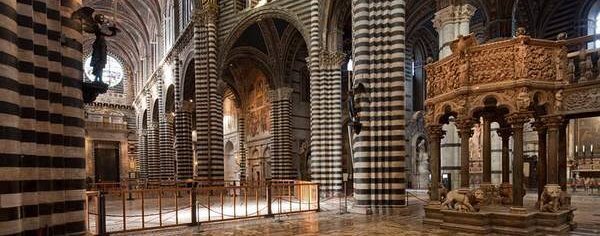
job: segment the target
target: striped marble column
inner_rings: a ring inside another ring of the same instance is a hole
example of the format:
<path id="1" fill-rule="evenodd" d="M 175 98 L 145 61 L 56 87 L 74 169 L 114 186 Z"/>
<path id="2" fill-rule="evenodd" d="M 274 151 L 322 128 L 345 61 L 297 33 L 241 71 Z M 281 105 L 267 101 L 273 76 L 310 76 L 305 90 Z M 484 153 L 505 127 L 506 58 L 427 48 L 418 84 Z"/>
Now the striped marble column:
<path id="1" fill-rule="evenodd" d="M 183 101 L 183 96 L 181 76 L 181 61 L 176 59 L 175 64 L 174 74 L 175 92 L 174 90 L 175 98 L 175 147 L 176 169 L 177 180 L 185 180 L 193 178 L 193 156 L 191 131 L 192 114 L 193 110 L 193 104 L 187 101 Z"/>
<path id="2" fill-rule="evenodd" d="M 174 180 L 175 176 L 175 153 L 173 148 L 174 136 L 172 120 L 172 114 L 166 114 L 165 102 L 167 99 L 164 90 L 164 79 L 160 75 L 158 79 L 158 98 L 159 106 L 158 104 L 159 114 L 159 155 L 160 159 L 159 161 L 160 165 L 161 179 L 164 180 Z"/>
<path id="3" fill-rule="evenodd" d="M 374 1 L 352 0 L 353 24 L 354 85 L 363 84 L 366 89 L 365 93 L 356 95 L 359 117 L 363 126 L 362 132 L 354 137 L 354 184 L 356 205 L 365 207 L 398 206 L 405 205 L 405 191 L 406 185 L 404 165 L 405 154 L 404 81 L 404 30 L 405 0 L 384 0 Z"/>
<path id="4" fill-rule="evenodd" d="M 223 128 L 222 95 L 218 91 L 217 54 L 217 29 L 218 3 L 214 0 L 207 0 L 198 3 L 201 4 L 195 14 L 194 33 L 195 80 L 196 114 L 196 121 L 198 137 L 197 144 L 197 176 L 201 179 L 220 181 L 224 180 L 223 132 Z"/>
<path id="5" fill-rule="evenodd" d="M 245 131 L 245 118 L 243 114 L 239 114 L 238 121 L 238 134 L 239 138 L 238 140 L 240 164 L 240 180 L 242 181 L 246 180 L 246 162 Z"/>
<path id="6" fill-rule="evenodd" d="M 193 178 L 193 160 L 192 137 L 192 120 L 193 104 L 186 101 L 182 101 L 182 105 L 177 109 L 175 116 L 175 126 L 176 124 L 175 133 L 176 137 L 175 144 L 176 155 L 177 165 L 177 176 L 178 180 L 185 180 Z"/>
<path id="7" fill-rule="evenodd" d="M 139 129 L 139 138 L 138 147 L 139 153 L 138 158 L 137 165 L 139 168 L 139 178 L 143 179 L 147 179 L 148 177 L 148 165 L 147 138 L 147 129 Z"/>
<path id="8" fill-rule="evenodd" d="M 159 138 L 159 128 L 157 123 L 153 122 L 149 122 L 147 133 L 148 133 L 147 137 L 148 143 L 147 149 L 148 155 L 147 166 L 148 164 L 148 173 L 147 175 L 149 180 L 154 181 L 159 181 L 161 178 L 160 155 L 160 151 L 159 146 L 160 143 Z"/>
<path id="9" fill-rule="evenodd" d="M 158 126 L 153 119 L 153 110 L 152 97 L 150 91 L 146 89 L 145 93 L 147 105 L 148 110 L 146 120 L 147 118 L 147 128 L 146 133 L 147 143 L 146 147 L 147 155 L 146 161 L 147 169 L 147 175 L 148 180 L 155 181 L 160 180 L 160 166 L 159 147 Z"/>
<path id="10" fill-rule="evenodd" d="M 322 76 L 312 83 L 311 94 L 314 98 L 311 104 L 311 108 L 313 112 L 311 125 L 316 127 L 312 129 L 311 175 L 311 181 L 321 184 L 322 190 L 330 192 L 340 191 L 342 186 L 342 121 L 341 90 L 341 67 L 345 58 L 345 54 L 334 52 L 322 52 L 320 55 L 320 63 Z"/>
<path id="11" fill-rule="evenodd" d="M 3 179 L 0 185 L 0 235 L 35 235 L 38 231 L 51 235 L 79 235 L 85 232 L 84 210 L 85 177 L 84 136 L 84 117 L 81 85 L 82 77 L 82 35 L 80 31 L 81 23 L 70 19 L 71 13 L 81 7 L 82 0 L 51 1 L 47 0 L 27 1 L 3 0 L 0 4 L 0 16 L 2 20 L 0 62 L 0 170 Z"/>
<path id="12" fill-rule="evenodd" d="M 269 96 L 271 104 L 271 155 L 270 159 L 271 173 L 271 179 L 295 179 L 295 174 L 292 165 L 292 157 L 291 149 L 292 145 L 291 114 L 291 96 L 293 92 L 292 88 L 283 87 L 269 91 Z"/>

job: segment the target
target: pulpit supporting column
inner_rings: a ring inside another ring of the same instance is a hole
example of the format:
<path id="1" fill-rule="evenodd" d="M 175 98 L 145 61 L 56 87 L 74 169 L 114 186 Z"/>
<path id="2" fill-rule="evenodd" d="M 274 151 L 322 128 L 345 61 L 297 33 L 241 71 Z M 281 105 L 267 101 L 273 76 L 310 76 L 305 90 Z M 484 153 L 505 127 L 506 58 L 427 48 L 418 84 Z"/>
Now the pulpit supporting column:
<path id="1" fill-rule="evenodd" d="M 469 147 L 470 142 L 469 138 L 472 136 L 472 132 L 473 122 L 471 119 L 463 119 L 456 122 L 459 131 L 459 135 L 461 139 L 461 154 L 460 159 L 461 167 L 460 174 L 461 172 L 460 179 L 460 187 L 469 189 L 469 169 L 470 149 L 470 145 Z"/>
<path id="2" fill-rule="evenodd" d="M 513 131 L 513 138 L 514 142 L 513 149 L 513 176 L 512 206 L 511 211 L 515 213 L 523 213 L 526 211 L 523 207 L 523 198 L 525 194 L 523 186 L 523 146 L 524 142 L 523 137 L 523 129 L 524 125 L 528 120 L 528 116 L 524 114 L 517 113 L 510 116 L 508 119 Z"/>
<path id="3" fill-rule="evenodd" d="M 538 201 L 539 201 L 544 190 L 544 186 L 546 185 L 547 167 L 547 159 L 546 154 L 547 144 L 546 146 L 547 140 L 547 129 L 543 122 L 539 121 L 534 125 L 538 135 L 538 151 L 537 170 L 537 174 L 538 184 L 537 188 L 538 196 Z"/>
<path id="4" fill-rule="evenodd" d="M 440 204 L 440 199 L 439 190 L 441 178 L 440 177 L 441 170 L 439 169 L 441 145 L 440 144 L 442 137 L 443 139 L 444 132 L 441 125 L 434 125 L 427 127 L 429 141 L 430 165 L 431 173 L 430 196 L 430 205 Z"/>

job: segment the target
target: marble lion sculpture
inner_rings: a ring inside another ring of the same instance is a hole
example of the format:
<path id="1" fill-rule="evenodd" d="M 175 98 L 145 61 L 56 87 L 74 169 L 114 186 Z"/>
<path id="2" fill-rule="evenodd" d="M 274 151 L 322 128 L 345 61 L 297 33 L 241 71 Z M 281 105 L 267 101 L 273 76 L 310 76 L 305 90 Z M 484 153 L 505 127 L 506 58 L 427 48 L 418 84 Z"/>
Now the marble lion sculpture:
<path id="1" fill-rule="evenodd" d="M 543 192 L 540 201 L 541 202 L 540 207 L 540 211 L 545 212 L 556 212 L 560 209 L 560 205 L 561 189 L 559 188 L 549 188 L 551 189 L 546 188 Z"/>
<path id="2" fill-rule="evenodd" d="M 455 209 L 459 211 L 475 212 L 477 210 L 472 206 L 484 200 L 485 193 L 482 189 L 478 188 L 470 191 L 465 194 L 460 193 L 459 190 L 453 190 L 447 193 L 445 201 L 441 204 L 442 208 L 451 209 Z"/>

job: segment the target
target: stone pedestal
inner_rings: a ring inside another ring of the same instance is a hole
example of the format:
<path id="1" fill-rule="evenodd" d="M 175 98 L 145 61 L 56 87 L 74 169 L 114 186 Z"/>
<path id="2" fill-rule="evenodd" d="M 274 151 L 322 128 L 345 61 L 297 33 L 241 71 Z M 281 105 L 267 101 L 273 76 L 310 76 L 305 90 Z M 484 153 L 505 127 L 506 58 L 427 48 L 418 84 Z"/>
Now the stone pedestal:
<path id="1" fill-rule="evenodd" d="M 424 224 L 435 225 L 443 229 L 452 230 L 459 232 L 464 232 L 482 234 L 517 235 L 562 235 L 566 234 L 576 226 L 573 222 L 573 212 L 577 209 L 573 208 L 566 209 L 555 213 L 536 212 L 523 212 L 515 213 L 505 208 L 495 208 L 492 210 L 483 210 L 479 212 L 462 212 L 451 210 L 440 209 L 432 204 L 425 206 L 425 217 L 423 221 Z"/>

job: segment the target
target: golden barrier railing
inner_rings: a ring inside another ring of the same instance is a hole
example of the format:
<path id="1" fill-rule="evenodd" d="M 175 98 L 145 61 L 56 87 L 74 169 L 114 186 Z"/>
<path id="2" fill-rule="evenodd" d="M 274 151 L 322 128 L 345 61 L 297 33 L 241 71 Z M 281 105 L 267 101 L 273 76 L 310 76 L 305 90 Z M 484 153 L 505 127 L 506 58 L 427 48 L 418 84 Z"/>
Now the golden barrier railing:
<path id="1" fill-rule="evenodd" d="M 88 233 L 95 235 L 142 230 L 185 225 L 193 225 L 199 223 L 214 222 L 261 217 L 268 217 L 283 214 L 288 214 L 311 211 L 316 211 L 320 210 L 319 188 L 318 184 L 308 182 L 292 181 L 270 181 L 251 185 L 233 186 L 220 186 L 180 188 L 176 187 L 171 188 L 137 189 L 131 190 L 124 188 L 102 191 L 86 191 L 86 225 Z"/>

